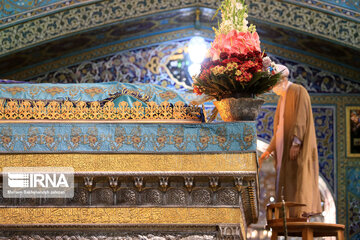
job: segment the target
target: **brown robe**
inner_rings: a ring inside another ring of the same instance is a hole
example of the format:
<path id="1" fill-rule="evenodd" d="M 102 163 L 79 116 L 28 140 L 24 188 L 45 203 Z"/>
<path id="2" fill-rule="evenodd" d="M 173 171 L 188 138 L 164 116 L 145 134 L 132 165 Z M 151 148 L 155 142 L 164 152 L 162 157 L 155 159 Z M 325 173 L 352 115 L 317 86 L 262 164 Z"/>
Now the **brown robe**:
<path id="1" fill-rule="evenodd" d="M 284 142 L 283 153 L 280 170 L 276 174 L 280 174 L 279 179 L 279 184 L 276 189 L 276 201 L 281 202 L 281 193 L 282 185 L 284 188 L 284 197 L 285 201 L 293 201 L 306 204 L 307 207 L 295 208 L 289 212 L 292 217 L 300 217 L 304 212 L 308 214 L 314 214 L 321 213 L 321 205 L 320 194 L 318 186 L 319 172 L 319 168 L 317 147 L 314 123 L 311 106 L 310 97 L 305 88 L 297 84 L 291 84 L 287 90 L 284 109 Z M 276 169 L 277 169 L 276 146 L 276 142 L 275 137 L 279 121 L 280 104 L 279 100 L 275 114 L 274 123 L 274 135 L 268 148 L 268 152 L 275 152 Z M 295 135 L 302 143 L 298 158 L 292 162 L 290 159 L 290 149 Z"/>

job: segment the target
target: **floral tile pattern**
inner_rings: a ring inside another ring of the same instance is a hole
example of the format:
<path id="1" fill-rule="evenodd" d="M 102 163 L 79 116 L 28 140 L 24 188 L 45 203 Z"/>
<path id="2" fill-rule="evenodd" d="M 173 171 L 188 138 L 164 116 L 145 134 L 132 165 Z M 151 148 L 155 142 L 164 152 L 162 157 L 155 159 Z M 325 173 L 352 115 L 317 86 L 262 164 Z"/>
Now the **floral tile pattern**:
<path id="1" fill-rule="evenodd" d="M 21 153 L 32 152 L 105 152 L 141 153 L 157 153 L 176 152 L 180 153 L 199 152 L 252 152 L 256 151 L 256 143 L 255 122 L 236 122 L 238 123 L 216 124 L 196 124 L 111 124 L 89 124 L 85 123 L 77 124 L 13 124 L 9 123 L 4 125 L 0 128 L 0 152 L 6 153 L 13 152 Z"/>
<path id="2" fill-rule="evenodd" d="M 348 167 L 346 170 L 347 187 L 347 200 L 348 222 L 348 239 L 359 239 L 360 235 L 360 167 L 352 168 Z"/>

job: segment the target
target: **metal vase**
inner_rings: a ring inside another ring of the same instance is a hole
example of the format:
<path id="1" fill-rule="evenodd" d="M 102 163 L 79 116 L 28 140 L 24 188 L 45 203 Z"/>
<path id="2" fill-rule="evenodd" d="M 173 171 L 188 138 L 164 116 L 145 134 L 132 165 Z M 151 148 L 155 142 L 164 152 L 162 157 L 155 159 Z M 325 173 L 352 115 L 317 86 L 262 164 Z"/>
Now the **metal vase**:
<path id="1" fill-rule="evenodd" d="M 236 121 L 255 121 L 259 113 L 261 106 L 266 102 L 262 99 L 248 98 L 226 98 L 219 101 L 215 101 L 214 104 L 218 110 L 221 117 L 223 121 L 227 122 Z"/>

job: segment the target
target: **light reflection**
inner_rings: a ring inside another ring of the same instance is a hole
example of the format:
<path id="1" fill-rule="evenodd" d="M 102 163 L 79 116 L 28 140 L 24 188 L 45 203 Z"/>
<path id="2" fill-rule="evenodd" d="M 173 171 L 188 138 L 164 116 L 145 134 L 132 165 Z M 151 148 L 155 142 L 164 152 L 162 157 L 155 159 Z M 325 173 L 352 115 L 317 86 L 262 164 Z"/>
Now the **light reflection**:
<path id="1" fill-rule="evenodd" d="M 247 235 L 246 233 L 247 238 L 245 239 L 252 240 L 267 240 L 271 238 L 272 234 L 271 228 L 269 231 L 264 229 L 265 228 L 248 228 Z M 259 227 L 258 225 L 257 227 Z"/>
<path id="2" fill-rule="evenodd" d="M 194 37 L 190 40 L 188 50 L 191 61 L 194 63 L 200 64 L 204 59 L 208 50 L 207 44 L 204 39 L 205 38 L 199 37 Z"/>

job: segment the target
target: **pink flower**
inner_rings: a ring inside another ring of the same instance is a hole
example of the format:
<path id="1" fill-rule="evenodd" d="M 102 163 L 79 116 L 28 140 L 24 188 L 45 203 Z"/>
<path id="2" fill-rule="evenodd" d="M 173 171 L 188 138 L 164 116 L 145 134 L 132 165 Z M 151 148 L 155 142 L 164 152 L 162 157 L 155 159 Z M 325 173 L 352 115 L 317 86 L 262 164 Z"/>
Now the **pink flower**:
<path id="1" fill-rule="evenodd" d="M 252 33 L 248 32 L 247 33 L 245 36 L 245 43 L 247 44 L 247 48 L 251 51 L 257 51 L 261 52 L 260 46 L 260 42 L 259 37 L 257 33 L 257 32 Z"/>
<path id="2" fill-rule="evenodd" d="M 234 53 L 239 54 L 246 54 L 250 51 L 261 51 L 260 46 L 260 42 L 258 34 L 256 32 L 252 33 L 248 32 L 239 32 L 236 30 L 232 30 L 227 34 L 219 34 L 215 39 L 210 50 L 210 54 L 213 60 L 219 59 L 221 51 L 229 54 L 229 55 Z"/>

